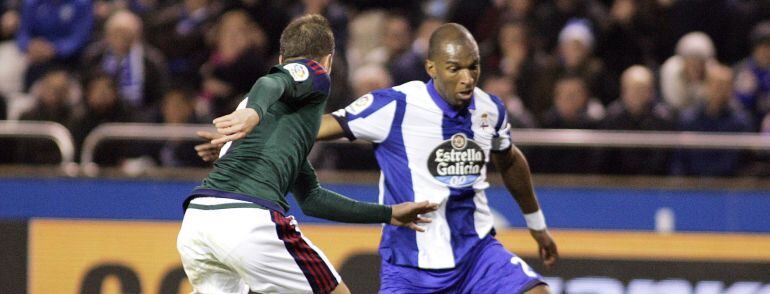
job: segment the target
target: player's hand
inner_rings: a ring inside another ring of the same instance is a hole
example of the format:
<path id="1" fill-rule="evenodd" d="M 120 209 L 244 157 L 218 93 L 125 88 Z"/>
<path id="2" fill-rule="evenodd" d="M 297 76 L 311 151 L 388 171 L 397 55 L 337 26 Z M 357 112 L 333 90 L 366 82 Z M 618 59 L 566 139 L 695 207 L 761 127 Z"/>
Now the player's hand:
<path id="1" fill-rule="evenodd" d="M 533 230 L 529 229 L 530 233 L 535 240 L 538 244 L 540 257 L 547 269 L 554 266 L 557 262 L 559 258 L 557 247 L 550 234 L 547 229 L 543 230 Z"/>
<path id="2" fill-rule="evenodd" d="M 243 138 L 259 123 L 260 118 L 254 109 L 247 108 L 237 110 L 230 114 L 216 118 L 213 122 L 219 133 L 225 136 L 212 140 L 210 144 L 223 144 Z"/>
<path id="3" fill-rule="evenodd" d="M 211 141 L 224 136 L 222 134 L 204 131 L 197 131 L 196 134 L 201 138 L 206 140 L 206 142 L 195 146 L 197 154 L 203 161 L 207 162 L 211 162 L 218 159 L 220 150 L 224 144 L 212 144 Z"/>
<path id="4" fill-rule="evenodd" d="M 421 217 L 420 214 L 429 213 L 438 210 L 438 204 L 434 203 L 430 203 L 427 201 L 417 203 L 413 202 L 407 202 L 398 204 L 392 206 L 392 216 L 390 222 L 391 225 L 406 227 L 419 232 L 423 232 L 426 230 L 418 225 L 420 223 L 431 223 L 431 218 Z"/>

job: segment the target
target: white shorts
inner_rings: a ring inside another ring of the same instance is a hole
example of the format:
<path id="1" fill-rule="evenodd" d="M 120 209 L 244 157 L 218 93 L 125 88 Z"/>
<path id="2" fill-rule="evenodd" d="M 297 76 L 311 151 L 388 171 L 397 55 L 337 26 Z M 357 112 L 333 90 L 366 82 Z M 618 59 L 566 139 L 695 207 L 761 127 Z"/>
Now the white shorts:
<path id="1" fill-rule="evenodd" d="M 207 197 L 194 199 L 185 214 L 177 241 L 177 248 L 181 256 L 183 267 L 195 293 L 247 293 L 251 291 L 261 293 L 328 293 L 335 289 L 341 279 L 324 254 L 307 239 L 303 237 L 293 216 L 285 217 L 279 212 L 255 207 L 237 208 L 221 208 L 237 206 L 250 203 L 236 200 Z"/>

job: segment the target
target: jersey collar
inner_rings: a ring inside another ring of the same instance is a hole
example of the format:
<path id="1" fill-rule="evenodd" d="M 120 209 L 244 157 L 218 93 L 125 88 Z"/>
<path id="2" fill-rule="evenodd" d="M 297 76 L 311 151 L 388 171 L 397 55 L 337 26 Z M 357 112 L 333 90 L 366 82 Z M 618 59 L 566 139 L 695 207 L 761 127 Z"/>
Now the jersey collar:
<path id="1" fill-rule="evenodd" d="M 448 104 L 441 96 L 436 90 L 432 78 L 426 85 L 429 95 L 434 102 L 442 111 L 446 116 L 450 117 L 455 118 L 461 115 L 465 115 L 469 110 L 475 110 L 475 95 L 471 95 L 471 102 L 467 108 L 457 109 Z"/>

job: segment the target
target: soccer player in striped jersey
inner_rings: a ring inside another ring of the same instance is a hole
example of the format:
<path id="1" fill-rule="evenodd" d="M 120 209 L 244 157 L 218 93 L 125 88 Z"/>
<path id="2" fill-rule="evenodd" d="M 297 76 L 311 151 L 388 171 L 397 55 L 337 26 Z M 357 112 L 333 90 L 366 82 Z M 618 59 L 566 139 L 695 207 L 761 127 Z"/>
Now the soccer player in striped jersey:
<path id="1" fill-rule="evenodd" d="M 380 202 L 386 204 L 425 200 L 439 204 L 438 211 L 428 214 L 433 221 L 425 227 L 427 232 L 418 234 L 393 226 L 385 226 L 380 246 L 382 260 L 380 293 L 550 293 L 549 289 L 540 275 L 533 270 L 519 257 L 505 249 L 494 237 L 493 219 L 484 191 L 489 185 L 486 179 L 486 164 L 491 159 L 501 174 L 506 187 L 514 197 L 523 213 L 531 235 L 538 244 L 540 256 L 546 266 L 553 266 L 558 260 L 557 247 L 550 235 L 532 187 L 531 175 L 525 156 L 510 141 L 506 110 L 500 99 L 475 87 L 480 74 L 478 45 L 467 29 L 457 24 L 444 24 L 431 35 L 426 70 L 431 77 L 429 82 L 414 81 L 390 88 L 374 91 L 359 98 L 346 108 L 323 117 L 318 139 L 327 140 L 345 136 L 375 143 L 374 152 L 382 172 L 380 179 Z M 217 146 L 203 143 L 196 148 L 204 159 L 213 159 L 209 152 Z M 214 138 L 209 134 L 203 133 L 203 138 Z"/>
<path id="2" fill-rule="evenodd" d="M 419 215 L 435 211 L 438 205 L 427 202 L 383 205 L 358 202 L 320 187 L 313 170 L 306 158 L 314 143 L 329 92 L 330 81 L 327 69 L 331 68 L 334 42 L 327 20 L 318 15 L 310 15 L 292 21 L 282 33 L 280 63 L 259 79 L 235 112 L 214 121 L 219 131 L 225 134 L 221 141 L 230 141 L 222 149 L 213 170 L 185 202 L 186 211 L 177 242 L 184 269 L 196 293 L 245 293 L 251 291 L 262 293 L 350 293 L 347 288 L 321 251 L 301 234 L 293 217 L 285 215 L 289 208 L 285 196 L 290 190 L 305 214 L 336 221 L 359 223 L 383 223 L 423 231 L 417 224 L 431 221 Z"/>

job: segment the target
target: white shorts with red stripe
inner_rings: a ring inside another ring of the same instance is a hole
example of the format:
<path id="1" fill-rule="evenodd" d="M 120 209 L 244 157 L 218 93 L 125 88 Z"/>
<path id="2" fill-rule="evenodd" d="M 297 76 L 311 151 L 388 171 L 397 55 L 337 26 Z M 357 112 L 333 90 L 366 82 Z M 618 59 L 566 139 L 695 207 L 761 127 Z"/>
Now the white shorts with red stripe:
<path id="1" fill-rule="evenodd" d="M 280 212 L 254 207 L 248 207 L 250 203 L 236 200 L 206 197 L 193 199 L 190 206 L 186 211 L 177 241 L 177 248 L 180 254 L 185 272 L 196 293 L 248 293 L 249 291 L 261 293 L 329 293 L 339 284 L 341 278 L 321 251 L 302 235 L 293 216 L 284 217 Z"/>

